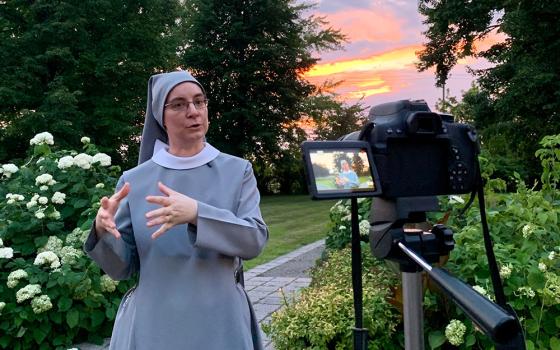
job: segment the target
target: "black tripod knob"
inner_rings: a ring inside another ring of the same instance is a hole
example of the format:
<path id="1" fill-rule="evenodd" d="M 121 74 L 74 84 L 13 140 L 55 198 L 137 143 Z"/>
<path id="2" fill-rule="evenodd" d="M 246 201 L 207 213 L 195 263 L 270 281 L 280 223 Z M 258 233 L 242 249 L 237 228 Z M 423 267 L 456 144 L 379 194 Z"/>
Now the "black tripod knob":
<path id="1" fill-rule="evenodd" d="M 439 244 L 439 249 L 440 255 L 448 255 L 449 252 L 454 249 L 455 242 L 453 236 L 453 231 L 449 228 L 441 224 L 438 224 L 433 226 L 431 233 L 435 235 Z"/>

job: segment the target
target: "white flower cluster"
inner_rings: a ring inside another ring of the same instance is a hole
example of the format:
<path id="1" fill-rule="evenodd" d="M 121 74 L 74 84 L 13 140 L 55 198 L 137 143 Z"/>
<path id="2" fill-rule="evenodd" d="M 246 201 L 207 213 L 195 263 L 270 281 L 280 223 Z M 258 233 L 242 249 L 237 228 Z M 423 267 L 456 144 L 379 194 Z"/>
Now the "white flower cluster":
<path id="1" fill-rule="evenodd" d="M 53 269 L 60 267 L 60 262 L 59 258 L 54 252 L 50 251 L 46 251 L 39 253 L 35 259 L 34 264 L 39 266 L 46 265 Z"/>
<path id="2" fill-rule="evenodd" d="M 35 214 L 34 214 L 37 219 L 41 219 L 40 220 L 45 218 L 45 215 L 43 209 L 40 209 L 36 211 Z"/>
<path id="3" fill-rule="evenodd" d="M 502 279 L 506 279 L 509 278 L 513 270 L 513 266 L 510 264 L 508 264 L 501 267 L 499 272 L 500 276 Z"/>
<path id="4" fill-rule="evenodd" d="M 74 164 L 83 169 L 90 169 L 93 161 L 93 157 L 89 155 L 84 153 L 80 153 L 74 157 Z"/>
<path id="5" fill-rule="evenodd" d="M 37 206 L 39 197 L 40 197 L 36 192 L 26 205 L 28 209 L 32 209 L 30 208 Z"/>
<path id="6" fill-rule="evenodd" d="M 41 295 L 41 296 L 33 298 L 31 302 L 32 309 L 35 314 L 39 314 L 46 311 L 50 310 L 52 307 L 51 299 L 46 295 Z"/>
<path id="7" fill-rule="evenodd" d="M 18 270 L 13 271 L 8 275 L 7 284 L 8 288 L 14 288 L 18 284 L 20 280 L 28 278 L 28 275 L 26 271 L 22 269 L 18 269 Z"/>
<path id="8" fill-rule="evenodd" d="M 0 259 L 2 258 L 7 259 L 11 259 L 13 256 L 13 249 L 10 247 L 1 247 L 0 250 Z"/>
<path id="9" fill-rule="evenodd" d="M 2 311 L 6 305 L 6 303 L 4 302 L 0 302 L 0 316 L 2 312 Z"/>
<path id="10" fill-rule="evenodd" d="M 531 236 L 534 231 L 535 228 L 534 227 L 532 224 L 528 223 L 529 224 L 525 224 L 522 229 L 522 234 L 525 239 L 527 239 Z"/>
<path id="11" fill-rule="evenodd" d="M 74 157 L 70 156 L 65 156 L 61 158 L 60 158 L 57 163 L 58 168 L 62 170 L 72 167 L 74 164 Z"/>
<path id="12" fill-rule="evenodd" d="M 368 236 L 369 234 L 370 224 L 368 220 L 362 220 L 359 224 L 359 229 L 360 235 L 364 236 Z"/>
<path id="13" fill-rule="evenodd" d="M 100 286 L 102 291 L 107 292 L 111 292 L 115 291 L 116 287 L 117 286 L 119 282 L 112 279 L 107 275 L 103 275 L 100 279 Z"/>
<path id="14" fill-rule="evenodd" d="M 476 285 L 472 287 L 474 288 L 473 289 L 482 295 L 491 300 L 494 298 L 489 294 L 487 290 L 481 286 L 477 285 Z"/>
<path id="15" fill-rule="evenodd" d="M 7 195 L 6 193 L 7 204 L 12 204 L 18 201 L 22 201 L 26 199 L 25 198 L 24 196 L 20 194 L 16 194 L 8 193 Z"/>
<path id="16" fill-rule="evenodd" d="M 343 201 L 338 201 L 330 210 L 331 212 L 337 214 L 346 215 L 350 214 L 350 210 L 347 206 L 343 204 Z"/>
<path id="17" fill-rule="evenodd" d="M 57 191 L 57 192 L 54 193 L 51 199 L 51 202 L 55 204 L 65 204 L 66 194 L 62 193 Z"/>
<path id="18" fill-rule="evenodd" d="M 91 142 L 89 141 L 91 141 L 89 137 L 83 136 L 85 137 L 82 137 L 80 141 L 82 142 L 80 143 L 87 144 Z"/>
<path id="19" fill-rule="evenodd" d="M 65 246 L 61 248 L 60 253 L 61 260 L 62 264 L 67 265 L 71 265 L 75 264 L 78 260 L 79 258 L 83 256 L 83 251 L 70 246 Z"/>
<path id="20" fill-rule="evenodd" d="M 445 331 L 445 335 L 451 345 L 457 346 L 461 345 L 464 341 L 464 336 L 466 332 L 466 326 L 460 321 L 455 319 L 450 321 L 450 323 L 446 326 Z"/>
<path id="21" fill-rule="evenodd" d="M 71 245 L 78 246 L 82 246 L 86 239 L 89 233 L 89 232 L 81 230 L 80 228 L 75 228 L 71 233 L 66 236 L 66 244 Z"/>
<path id="22" fill-rule="evenodd" d="M 55 219 L 56 220 L 60 219 L 61 215 L 59 211 L 55 210 L 54 210 L 49 214 L 49 218 Z"/>
<path id="23" fill-rule="evenodd" d="M 556 257 L 556 253 L 555 251 L 551 251 L 548 256 L 549 261 L 550 260 L 554 260 Z"/>
<path id="24" fill-rule="evenodd" d="M 450 195 L 449 198 L 449 203 L 452 204 L 456 203 L 463 204 L 465 203 L 465 200 L 461 197 L 457 195 Z"/>
<path id="25" fill-rule="evenodd" d="M 63 240 L 55 236 L 49 236 L 46 244 L 42 247 L 38 249 L 39 254 L 40 253 L 48 251 L 53 252 L 57 254 L 62 250 L 63 244 Z"/>
<path id="26" fill-rule="evenodd" d="M 99 162 L 101 166 L 102 166 L 106 167 L 111 165 L 111 157 L 108 155 L 104 153 L 98 153 L 94 155 L 92 159 L 92 163 L 94 163 Z"/>
<path id="27" fill-rule="evenodd" d="M 517 290 L 518 296 L 524 296 L 530 298 L 534 298 L 536 294 L 535 295 L 535 291 L 532 288 L 527 286 L 522 286 L 524 287 L 519 287 Z"/>
<path id="28" fill-rule="evenodd" d="M 53 135 L 48 132 L 41 132 L 43 133 L 36 134 L 30 141 L 30 145 L 39 145 L 43 144 L 52 145 L 54 144 L 54 140 Z"/>
<path id="29" fill-rule="evenodd" d="M 105 187 L 104 183 L 99 183 L 94 187 L 99 188 L 104 188 Z"/>
<path id="30" fill-rule="evenodd" d="M 51 186 L 57 183 L 54 179 L 53 176 L 47 173 L 46 173 L 36 177 L 35 182 L 36 185 L 39 186 Z"/>
<path id="31" fill-rule="evenodd" d="M 544 297 L 551 300 L 551 303 L 556 305 L 560 304 L 560 276 L 553 273 L 548 273 L 548 271 L 545 275 L 546 282 L 545 287 L 542 292 L 543 292 Z"/>
<path id="32" fill-rule="evenodd" d="M 16 292 L 16 301 L 19 303 L 32 298 L 41 293 L 41 289 L 40 285 L 36 284 L 29 284 Z"/>
<path id="33" fill-rule="evenodd" d="M 7 164 L 5 164 L 0 167 L 0 173 L 2 173 L 6 178 L 10 178 L 12 174 L 15 174 L 19 170 L 17 166 L 15 164 L 9 163 Z"/>
<path id="34" fill-rule="evenodd" d="M 545 263 L 541 262 L 539 262 L 538 267 L 538 269 L 542 272 L 546 272 L 547 268 L 547 265 Z"/>

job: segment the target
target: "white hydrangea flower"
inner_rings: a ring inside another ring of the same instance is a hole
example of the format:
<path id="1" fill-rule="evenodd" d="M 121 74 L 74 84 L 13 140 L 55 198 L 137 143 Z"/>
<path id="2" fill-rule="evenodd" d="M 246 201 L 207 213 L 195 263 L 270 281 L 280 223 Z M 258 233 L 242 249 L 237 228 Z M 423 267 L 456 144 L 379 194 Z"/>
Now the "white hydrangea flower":
<path id="1" fill-rule="evenodd" d="M 65 204 L 66 194 L 62 193 L 57 191 L 57 192 L 54 193 L 51 199 L 51 202 L 55 204 Z"/>
<path id="2" fill-rule="evenodd" d="M 518 295 L 523 296 L 530 298 L 534 298 L 536 294 L 532 288 L 527 286 L 523 286 L 525 287 L 520 287 L 517 289 Z"/>
<path id="3" fill-rule="evenodd" d="M 452 204 L 456 203 L 463 204 L 465 203 L 465 201 L 462 197 L 455 195 L 450 195 L 449 198 L 449 203 Z"/>
<path id="4" fill-rule="evenodd" d="M 70 246 L 64 246 L 60 251 L 61 260 L 62 264 L 67 265 L 72 265 L 77 262 L 78 259 L 83 256 L 83 251 Z"/>
<path id="5" fill-rule="evenodd" d="M 29 284 L 16 292 L 16 299 L 18 303 L 20 303 L 24 301 L 32 298 L 36 295 L 40 294 L 41 292 L 41 286 L 37 284 Z"/>
<path id="6" fill-rule="evenodd" d="M 547 269 L 547 265 L 542 262 L 539 262 L 538 267 L 538 268 L 541 272 L 545 272 Z"/>
<path id="7" fill-rule="evenodd" d="M 365 236 L 369 234 L 370 224 L 368 220 L 362 220 L 359 224 L 359 229 L 360 235 Z"/>
<path id="8" fill-rule="evenodd" d="M 44 205 L 48 203 L 48 198 L 43 196 L 39 197 L 38 200 L 39 204 L 40 204 Z"/>
<path id="9" fill-rule="evenodd" d="M 104 183 L 99 183 L 94 187 L 99 188 L 104 188 L 105 187 Z"/>
<path id="10" fill-rule="evenodd" d="M 555 251 L 551 251 L 548 256 L 549 261 L 550 260 L 554 260 L 556 256 L 556 252 Z"/>
<path id="11" fill-rule="evenodd" d="M 44 185 L 50 186 L 56 184 L 56 182 L 53 177 L 53 176 L 47 173 L 46 173 L 36 177 L 35 182 L 37 186 Z"/>
<path id="12" fill-rule="evenodd" d="M 80 228 L 75 228 L 71 233 L 66 236 L 66 244 L 72 245 L 76 245 L 81 246 L 85 241 L 89 233 L 89 232 L 81 230 Z"/>
<path id="13" fill-rule="evenodd" d="M 531 236 L 534 231 L 534 226 L 531 224 L 525 224 L 522 229 L 522 233 L 523 237 L 527 239 L 528 238 Z"/>
<path id="14" fill-rule="evenodd" d="M 12 174 L 16 173 L 19 169 L 18 168 L 15 164 L 11 163 L 6 164 L 2 165 L 2 173 L 5 177 L 10 178 Z"/>
<path id="15" fill-rule="evenodd" d="M 101 166 L 110 166 L 111 164 L 111 157 L 108 155 L 104 153 L 98 153 L 94 155 L 92 159 L 92 163 L 94 163 L 99 162 Z"/>
<path id="16" fill-rule="evenodd" d="M 473 286 L 473 289 L 482 295 L 490 299 L 490 296 L 486 290 L 486 289 L 481 286 L 477 285 Z"/>
<path id="17" fill-rule="evenodd" d="M 28 278 L 28 275 L 26 271 L 22 269 L 18 269 L 18 270 L 13 271 L 8 275 L 7 284 L 8 288 L 14 288 L 19 282 L 22 279 Z"/>
<path id="18" fill-rule="evenodd" d="M 0 302 L 0 316 L 1 314 L 3 309 L 5 308 L 6 304 L 5 302 Z"/>
<path id="19" fill-rule="evenodd" d="M 28 202 L 26 205 L 27 208 L 30 209 L 35 206 L 37 206 L 37 201 L 31 200 L 33 201 Z"/>
<path id="20" fill-rule="evenodd" d="M 89 137 L 83 136 L 85 137 L 82 137 L 80 141 L 82 142 L 80 143 L 87 144 L 91 142 L 89 141 L 91 141 Z"/>
<path id="21" fill-rule="evenodd" d="M 3 241 L 0 237 L 0 247 L 3 247 Z"/>
<path id="22" fill-rule="evenodd" d="M 346 227 L 344 225 L 340 225 L 342 226 L 339 226 L 339 230 L 341 231 L 346 230 Z"/>
<path id="23" fill-rule="evenodd" d="M 509 264 L 502 266 L 499 273 L 502 278 L 505 279 L 509 278 L 512 272 L 513 268 L 514 267 L 510 264 Z"/>
<path id="24" fill-rule="evenodd" d="M 41 295 L 41 296 L 33 298 L 31 302 L 32 309 L 35 314 L 39 314 L 49 310 L 51 309 L 53 305 L 52 306 L 51 299 L 47 296 L 49 295 Z"/>
<path id="25" fill-rule="evenodd" d="M 450 321 L 450 323 L 446 326 L 445 331 L 445 335 L 451 345 L 457 346 L 461 345 L 464 341 L 464 336 L 466 332 L 466 326 L 460 321 L 455 319 Z"/>
<path id="26" fill-rule="evenodd" d="M 61 213 L 59 211 L 55 210 L 49 214 L 48 217 L 53 219 L 56 220 L 60 219 L 61 215 Z"/>
<path id="27" fill-rule="evenodd" d="M 1 248 L 0 249 L 0 258 L 11 259 L 13 256 L 13 249 L 9 247 L 3 247 Z"/>
<path id="28" fill-rule="evenodd" d="M 45 214 L 44 214 L 43 210 L 37 210 L 34 215 L 35 215 L 36 218 L 41 220 L 45 218 Z"/>
<path id="29" fill-rule="evenodd" d="M 50 268 L 56 268 L 60 267 L 60 262 L 59 258 L 54 252 L 50 251 L 46 251 L 39 253 L 35 259 L 34 264 L 40 266 L 45 265 L 49 265 Z"/>
<path id="30" fill-rule="evenodd" d="M 26 199 L 25 198 L 23 195 L 17 194 L 8 193 L 6 196 L 6 199 L 8 199 L 7 203 L 10 204 L 12 204 L 18 201 L 22 201 Z"/>
<path id="31" fill-rule="evenodd" d="M 47 191 L 49 187 L 45 185 L 42 186 L 41 185 L 39 189 L 42 191 Z"/>
<path id="32" fill-rule="evenodd" d="M 80 153 L 74 157 L 74 164 L 83 169 L 90 169 L 94 158 L 89 155 L 84 153 Z"/>
<path id="33" fill-rule="evenodd" d="M 52 145 L 54 144 L 54 140 L 53 135 L 48 132 L 41 132 L 43 133 L 36 134 L 30 141 L 30 145 L 38 145 L 45 144 Z"/>
<path id="34" fill-rule="evenodd" d="M 100 286 L 102 291 L 107 292 L 111 292 L 115 291 L 116 287 L 117 286 L 119 282 L 112 279 L 107 275 L 103 275 L 100 279 Z"/>
<path id="35" fill-rule="evenodd" d="M 62 239 L 61 239 L 56 236 L 49 236 L 46 244 L 42 247 L 38 249 L 39 254 L 40 253 L 49 251 L 54 253 L 57 254 L 61 251 L 63 247 L 63 243 Z"/>
<path id="36" fill-rule="evenodd" d="M 74 164 L 74 158 L 71 156 L 65 156 L 61 158 L 60 158 L 57 163 L 58 168 L 62 170 L 65 169 L 72 167 Z"/>

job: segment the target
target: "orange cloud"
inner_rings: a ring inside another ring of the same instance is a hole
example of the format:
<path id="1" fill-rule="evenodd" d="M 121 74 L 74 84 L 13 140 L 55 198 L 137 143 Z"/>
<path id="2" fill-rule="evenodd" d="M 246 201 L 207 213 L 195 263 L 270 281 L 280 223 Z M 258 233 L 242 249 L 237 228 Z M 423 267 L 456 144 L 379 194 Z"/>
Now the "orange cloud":
<path id="1" fill-rule="evenodd" d="M 403 20 L 395 17 L 393 13 L 387 12 L 381 13 L 378 11 L 368 10 L 352 9 L 330 14 L 324 15 L 332 27 L 337 28 L 342 28 L 342 32 L 348 36 L 349 41 L 358 41 L 363 40 L 370 41 L 399 42 L 402 38 L 401 28 L 403 27 Z"/>

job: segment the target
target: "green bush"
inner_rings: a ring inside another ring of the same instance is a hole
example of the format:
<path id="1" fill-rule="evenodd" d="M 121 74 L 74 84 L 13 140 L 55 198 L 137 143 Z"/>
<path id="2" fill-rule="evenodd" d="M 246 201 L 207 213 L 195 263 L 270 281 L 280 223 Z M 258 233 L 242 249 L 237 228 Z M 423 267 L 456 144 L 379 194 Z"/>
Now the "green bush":
<path id="1" fill-rule="evenodd" d="M 102 273 L 95 263 L 83 253 L 82 246 L 97 211 L 99 199 L 103 196 L 112 193 L 120 168 L 110 165 L 111 159 L 106 155 L 98 152 L 88 138 L 83 138 L 83 153 L 62 150 L 54 151 L 50 148 L 54 143 L 50 133 L 42 133 L 35 136 L 30 143 L 32 147 L 24 165 L 6 164 L 1 166 L 0 212 L 0 349 L 66 349 L 72 344 L 86 341 L 99 343 L 110 334 L 114 318 L 123 292 L 129 287 L 130 283 L 117 283 Z"/>
<path id="2" fill-rule="evenodd" d="M 351 241 L 351 205 L 350 200 L 339 200 L 330 210 L 329 216 L 330 220 L 325 242 L 327 248 L 332 249 L 341 249 L 348 246 Z M 358 214 L 360 237 L 362 241 L 367 242 L 369 238 L 369 217 L 371 205 L 371 198 L 357 198 L 358 208 Z"/>
<path id="3" fill-rule="evenodd" d="M 281 310 L 273 314 L 270 323 L 263 325 L 263 329 L 271 338 L 277 350 L 310 349 L 316 350 L 325 349 L 351 349 L 353 342 L 354 313 L 351 277 L 351 256 L 350 249 L 346 248 L 338 251 L 331 251 L 326 260 L 312 271 L 313 283 L 307 288 L 302 290 L 295 300 L 285 300 L 285 305 Z M 394 274 L 373 258 L 367 250 L 363 255 L 363 326 L 369 330 L 369 349 L 400 349 L 402 337 L 396 336 L 399 314 L 388 302 L 392 285 L 396 283 Z"/>

